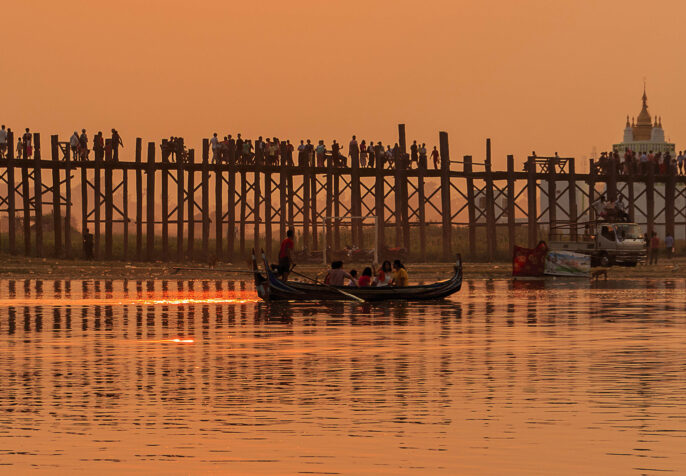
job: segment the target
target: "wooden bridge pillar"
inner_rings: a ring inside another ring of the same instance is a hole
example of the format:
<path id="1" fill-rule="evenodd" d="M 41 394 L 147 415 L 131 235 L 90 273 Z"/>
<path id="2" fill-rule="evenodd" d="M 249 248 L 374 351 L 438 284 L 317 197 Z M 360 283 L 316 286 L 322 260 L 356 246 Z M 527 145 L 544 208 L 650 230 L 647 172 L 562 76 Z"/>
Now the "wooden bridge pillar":
<path id="1" fill-rule="evenodd" d="M 272 256 L 272 201 L 271 203 L 272 195 L 272 180 L 271 167 L 266 167 L 264 175 L 265 190 L 264 197 L 264 240 L 265 240 L 264 247 L 268 261 L 271 260 Z M 283 215 L 283 210 L 281 210 L 279 215 Z M 285 158 L 281 159 L 285 161 Z"/>
<path id="2" fill-rule="evenodd" d="M 608 157 L 607 178 L 607 199 L 611 201 L 616 201 L 617 197 L 617 165 L 612 157 Z"/>
<path id="3" fill-rule="evenodd" d="M 418 202 L 419 239 L 420 255 L 420 260 L 425 263 L 426 260 L 426 219 L 425 206 L 426 202 L 425 185 L 426 168 L 421 166 L 420 166 L 418 170 L 417 186 Z"/>
<path id="4" fill-rule="evenodd" d="M 143 246 L 143 203 L 142 180 L 142 138 L 136 138 L 135 153 L 136 177 L 136 259 L 141 262 L 143 258 L 142 250 Z"/>
<path id="5" fill-rule="evenodd" d="M 234 161 L 229 165 L 228 180 L 229 179 L 227 197 L 227 219 L 228 223 L 227 234 L 227 260 L 233 262 L 235 258 L 236 217 L 236 183 L 237 171 L 236 162 Z"/>
<path id="6" fill-rule="evenodd" d="M 528 233 L 528 244 L 529 248 L 534 248 L 537 244 L 538 240 L 537 219 L 537 195 L 536 166 L 535 157 L 529 157 L 527 164 L 527 197 Z"/>
<path id="7" fill-rule="evenodd" d="M 209 262 L 209 242 L 210 228 L 209 205 L 209 140 L 205 138 L 202 143 L 201 188 L 202 228 L 202 257 L 205 262 Z"/>
<path id="8" fill-rule="evenodd" d="M 187 249 L 186 254 L 190 260 L 194 260 L 195 217 L 195 164 L 194 149 L 189 149 L 188 154 L 188 163 L 187 204 Z"/>
<path id="9" fill-rule="evenodd" d="M 239 247 L 241 255 L 244 256 L 246 251 L 246 222 L 245 224 L 247 213 L 247 179 L 245 170 L 240 172 L 240 176 L 241 184 L 240 182 L 241 198 L 239 232 Z M 256 253 L 259 253 L 259 249 L 255 249 Z"/>
<path id="10" fill-rule="evenodd" d="M 129 171 L 126 167 L 121 169 L 122 179 L 122 204 L 123 226 L 123 236 L 122 259 L 128 262 L 129 258 L 129 212 L 128 179 Z"/>
<path id="11" fill-rule="evenodd" d="M 178 262 L 182 262 L 184 258 L 184 210 L 185 179 L 184 178 L 184 162 L 183 158 L 180 154 L 176 154 L 176 167 L 177 175 L 176 179 L 177 187 L 177 212 L 176 216 L 177 220 L 176 233 L 176 239 L 177 251 L 176 258 Z"/>
<path id="12" fill-rule="evenodd" d="M 507 155 L 507 211 L 508 233 L 508 239 L 510 256 L 513 256 L 514 251 L 514 247 L 516 244 L 516 232 L 515 225 L 516 227 L 515 214 L 515 196 L 516 198 L 515 184 L 514 155 Z"/>
<path id="13" fill-rule="evenodd" d="M 312 250 L 310 242 L 310 202 L 311 198 L 310 195 L 311 185 L 310 170 L 311 170 L 309 162 L 303 167 L 303 173 L 302 177 L 303 183 L 303 206 L 302 210 L 303 228 L 303 233 L 302 237 L 303 243 L 303 249 L 310 251 Z"/>
<path id="14" fill-rule="evenodd" d="M 51 135 L 51 142 L 52 176 L 52 191 L 53 215 L 54 256 L 58 258 L 62 256 L 62 246 L 61 242 L 62 238 L 61 228 L 62 220 L 60 208 L 60 178 L 59 159 L 59 152 L 58 135 Z M 67 170 L 67 174 L 69 174 L 69 170 Z"/>
<path id="15" fill-rule="evenodd" d="M 671 163 L 668 164 L 667 175 L 665 185 L 665 233 L 675 237 L 675 204 L 676 170 Z"/>
<path id="16" fill-rule="evenodd" d="M 65 157 L 64 157 L 66 166 L 65 183 L 65 195 L 66 201 L 65 206 L 64 227 L 64 252 L 66 258 L 72 258 L 71 215 L 72 204 L 71 177 L 72 179 L 71 172 L 72 168 L 71 159 L 71 152 L 69 142 L 65 146 Z"/>
<path id="17" fill-rule="evenodd" d="M 463 156 L 463 170 L 466 175 L 467 201 L 468 215 L 468 227 L 469 255 L 473 260 L 476 256 L 476 212 L 474 186 L 473 179 L 471 175 L 473 171 L 473 167 L 472 156 Z"/>
<path id="18" fill-rule="evenodd" d="M 589 173 L 588 177 L 589 197 L 589 217 L 591 221 L 595 220 L 597 218 L 595 215 L 595 211 L 592 206 L 595 200 L 595 185 L 597 178 L 597 168 L 595 164 L 593 159 L 589 159 Z"/>
<path id="19" fill-rule="evenodd" d="M 7 157 L 7 170 L 8 192 L 8 235 L 9 253 L 13 255 L 16 253 L 16 203 L 14 165 L 14 135 L 12 130 L 8 129 L 7 144 L 8 142 Z"/>
<path id="20" fill-rule="evenodd" d="M 169 212 L 169 208 L 168 178 L 169 172 L 167 168 L 169 153 L 161 152 L 162 160 L 161 190 L 162 226 L 162 261 L 169 261 L 169 228 L 168 224 Z"/>
<path id="21" fill-rule="evenodd" d="M 254 178 L 254 207 L 253 216 L 254 220 L 253 243 L 256 250 L 259 249 L 259 234 L 261 217 L 260 213 L 261 191 L 261 175 L 262 165 L 261 165 L 255 167 Z"/>
<path id="22" fill-rule="evenodd" d="M 41 166 L 41 150 L 40 133 L 34 133 L 34 189 L 35 195 L 34 199 L 35 217 L 36 239 L 36 256 L 41 257 L 44 255 L 43 250 L 43 232 L 42 209 L 42 198 L 43 190 Z"/>
<path id="23" fill-rule="evenodd" d="M 648 237 L 651 238 L 654 230 L 655 202 L 654 197 L 654 168 L 652 164 L 648 164 L 648 171 L 645 184 L 646 188 L 646 204 L 647 226 Z"/>
<path id="24" fill-rule="evenodd" d="M 350 179 L 351 187 L 351 214 L 354 216 L 361 216 L 362 211 L 361 200 L 360 171 L 359 168 L 359 160 L 353 160 L 351 164 L 351 175 Z M 361 248 L 362 221 L 358 218 L 352 218 L 352 244 Z"/>
<path id="25" fill-rule="evenodd" d="M 568 198 L 569 204 L 568 213 L 571 230 L 571 235 L 575 240 L 577 236 L 577 230 L 578 214 L 576 194 L 576 182 L 575 159 L 571 157 L 568 161 Z"/>
<path id="26" fill-rule="evenodd" d="M 495 208 L 494 189 L 492 171 L 491 144 L 490 138 L 488 138 L 486 144 L 486 160 L 485 164 L 486 178 L 486 219 L 487 231 L 486 235 L 487 239 L 487 247 L 488 261 L 492 262 L 495 258 L 497 247 L 496 222 L 495 217 Z"/>
<path id="27" fill-rule="evenodd" d="M 548 186 L 548 214 L 549 230 L 556 228 L 557 216 L 557 172 L 556 167 L 559 160 L 555 157 L 548 159 L 548 172 L 547 176 Z"/>
<path id="28" fill-rule="evenodd" d="M 112 147 L 106 147 L 106 161 L 104 165 L 105 175 L 105 195 L 104 199 L 105 203 L 105 260 L 112 260 L 113 242 L 113 188 Z M 110 143 L 110 139 L 107 139 L 105 144 Z"/>
<path id="29" fill-rule="evenodd" d="M 215 256 L 217 261 L 223 261 L 223 208 L 222 204 L 223 200 L 223 180 L 222 161 L 218 158 L 214 165 L 215 177 Z M 258 178 L 256 172 L 256 180 Z"/>
<path id="30" fill-rule="evenodd" d="M 447 132 L 441 131 L 439 134 L 439 143 L 441 162 L 441 193 L 442 213 L 443 259 L 449 262 L 452 258 L 452 219 L 450 191 L 450 160 L 448 136 Z"/>
<path id="31" fill-rule="evenodd" d="M 379 255 L 381 254 L 381 251 L 385 245 L 385 228 L 384 179 L 384 161 L 381 157 L 376 157 L 375 168 L 376 173 L 374 190 L 375 202 L 376 228 L 375 246 Z M 379 146 L 377 150 L 382 149 Z"/>
<path id="32" fill-rule="evenodd" d="M 155 151 L 156 147 L 154 142 L 149 142 L 147 154 L 147 174 L 146 197 L 146 261 L 153 261 L 154 257 L 155 223 Z"/>
<path id="33" fill-rule="evenodd" d="M 340 215 L 340 175 L 339 168 L 335 168 L 333 175 L 333 216 L 335 217 L 333 223 L 333 250 L 341 250 L 340 226 L 341 222 Z"/>

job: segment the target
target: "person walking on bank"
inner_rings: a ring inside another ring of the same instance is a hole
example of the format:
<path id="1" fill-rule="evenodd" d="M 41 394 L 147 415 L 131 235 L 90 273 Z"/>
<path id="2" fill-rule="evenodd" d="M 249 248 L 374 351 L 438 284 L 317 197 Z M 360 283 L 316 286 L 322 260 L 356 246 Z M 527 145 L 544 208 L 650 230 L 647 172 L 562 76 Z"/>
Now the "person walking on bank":
<path id="1" fill-rule="evenodd" d="M 283 281 L 287 281 L 291 268 L 294 263 L 293 259 L 294 241 L 294 230 L 290 228 L 287 232 L 286 237 L 281 244 L 279 254 L 279 258 L 278 271 Z"/>
<path id="2" fill-rule="evenodd" d="M 119 146 L 124 147 L 123 142 L 117 130 L 113 128 L 111 138 L 111 143 L 113 155 L 112 158 L 116 163 L 119 159 Z"/>
<path id="3" fill-rule="evenodd" d="M 665 239 L 665 246 L 666 258 L 671 260 L 674 256 L 674 246 L 675 242 L 673 236 L 669 233 L 667 233 Z"/>
<path id="4" fill-rule="evenodd" d="M 650 242 L 650 250 L 649 254 L 650 254 L 649 264 L 652 265 L 653 263 L 657 265 L 658 263 L 658 258 L 660 242 L 656 232 L 652 232 L 652 236 Z"/>

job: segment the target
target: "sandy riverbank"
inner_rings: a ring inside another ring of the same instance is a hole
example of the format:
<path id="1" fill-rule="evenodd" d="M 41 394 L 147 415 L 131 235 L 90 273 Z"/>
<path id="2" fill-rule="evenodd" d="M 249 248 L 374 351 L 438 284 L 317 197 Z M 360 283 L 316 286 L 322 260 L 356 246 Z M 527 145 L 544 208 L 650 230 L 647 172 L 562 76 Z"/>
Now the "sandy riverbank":
<path id="1" fill-rule="evenodd" d="M 206 269 L 207 265 L 203 263 L 185 263 L 181 264 L 156 262 L 152 263 L 67 260 L 28 258 L 6 255 L 0 255 L 0 278 L 29 279 L 200 279 L 226 279 L 230 277 L 250 279 L 250 275 L 242 273 L 229 273 L 217 270 Z M 630 267 L 614 267 L 608 269 L 608 278 L 686 278 L 686 258 L 679 258 L 672 261 L 662 260 L 659 265 Z M 464 263 L 464 271 L 466 279 L 499 279 L 511 277 L 511 264 L 503 262 L 499 263 Z M 408 268 L 412 280 L 435 280 L 444 278 L 451 273 L 453 263 L 410 263 Z M 295 270 L 313 277 L 324 269 L 322 265 L 300 264 Z M 232 264 L 218 264 L 217 269 L 248 270 L 248 262 L 237 262 Z M 174 266 L 181 266 L 185 268 L 202 268 L 196 269 L 175 271 Z M 362 264 L 353 264 L 346 267 L 361 270 Z"/>

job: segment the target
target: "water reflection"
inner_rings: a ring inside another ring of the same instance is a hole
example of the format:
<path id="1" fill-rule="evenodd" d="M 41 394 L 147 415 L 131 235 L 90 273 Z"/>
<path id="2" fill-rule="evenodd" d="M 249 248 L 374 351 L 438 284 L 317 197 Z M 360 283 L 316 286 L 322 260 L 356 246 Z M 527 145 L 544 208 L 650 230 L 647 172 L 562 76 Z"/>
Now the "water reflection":
<path id="1" fill-rule="evenodd" d="M 686 335 L 685 281 L 471 281 L 454 300 L 432 303 L 266 303 L 258 301 L 249 283 L 228 281 L 80 281 L 0 280 L 0 433 L 2 462 L 21 471 L 38 467 L 63 472 L 79 469 L 114 471 L 277 473 L 520 473 L 637 473 L 686 470 L 682 441 L 686 427 L 683 341 Z"/>

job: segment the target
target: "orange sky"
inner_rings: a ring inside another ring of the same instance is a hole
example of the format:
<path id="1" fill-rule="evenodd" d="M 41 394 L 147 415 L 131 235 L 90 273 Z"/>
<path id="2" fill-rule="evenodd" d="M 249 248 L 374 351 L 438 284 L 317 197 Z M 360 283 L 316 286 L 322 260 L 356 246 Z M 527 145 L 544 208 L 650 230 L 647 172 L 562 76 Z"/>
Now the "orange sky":
<path id="1" fill-rule="evenodd" d="M 686 3 L 679 0 L 654 2 L 629 0 L 371 1 L 275 0 L 247 2 L 162 0 L 95 2 L 71 0 L 25 0 L 3 3 L 1 82 L 3 93 L 0 121 L 15 129 L 28 126 L 45 134 L 58 132 L 65 137 L 76 128 L 103 129 L 118 127 L 128 147 L 138 135 L 147 140 L 182 134 L 193 147 L 212 132 L 278 136 L 282 138 L 335 138 L 346 143 L 350 135 L 387 142 L 395 139 L 397 122 L 406 122 L 409 137 L 436 144 L 438 129 L 450 132 L 452 159 L 468 153 L 482 160 L 485 137 L 492 137 L 497 166 L 504 166 L 505 154 L 513 153 L 519 161 L 530 151 L 583 158 L 620 140 L 626 114 L 638 115 L 643 78 L 647 77 L 650 112 L 662 115 L 666 135 L 680 147 L 686 145 L 686 89 L 682 86 L 686 75 Z"/>

